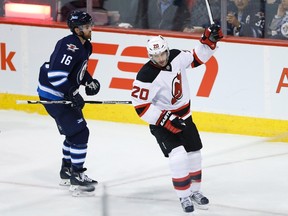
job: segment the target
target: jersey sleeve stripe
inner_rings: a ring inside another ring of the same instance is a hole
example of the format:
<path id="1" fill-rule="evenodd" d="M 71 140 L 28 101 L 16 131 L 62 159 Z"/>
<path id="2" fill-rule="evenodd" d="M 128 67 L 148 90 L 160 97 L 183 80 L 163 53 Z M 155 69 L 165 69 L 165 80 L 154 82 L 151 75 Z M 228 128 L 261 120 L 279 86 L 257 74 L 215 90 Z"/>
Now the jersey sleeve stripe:
<path id="1" fill-rule="evenodd" d="M 48 76 L 49 78 L 56 77 L 68 77 L 68 74 L 70 73 L 66 72 L 61 72 L 56 71 L 52 72 L 48 72 Z"/>
<path id="2" fill-rule="evenodd" d="M 152 103 L 147 103 L 149 104 L 143 104 L 136 106 L 135 105 L 135 109 L 137 113 L 139 116 L 140 117 L 142 117 L 146 112 L 149 108 L 151 104 Z"/>
<path id="3" fill-rule="evenodd" d="M 61 85 L 67 81 L 68 80 L 65 76 L 65 78 L 63 78 L 60 80 L 52 82 L 50 82 L 53 86 L 57 86 Z"/>
<path id="4" fill-rule="evenodd" d="M 204 63 L 199 59 L 199 58 L 196 53 L 194 49 L 193 50 L 193 55 L 194 59 L 192 63 L 191 62 L 191 67 L 194 68 Z"/>
<path id="5" fill-rule="evenodd" d="M 171 110 L 171 112 L 175 115 L 180 116 L 178 117 L 183 117 L 185 116 L 186 118 L 186 115 L 190 114 L 191 110 L 190 112 L 190 100 L 189 103 L 186 104 L 175 110 Z"/>

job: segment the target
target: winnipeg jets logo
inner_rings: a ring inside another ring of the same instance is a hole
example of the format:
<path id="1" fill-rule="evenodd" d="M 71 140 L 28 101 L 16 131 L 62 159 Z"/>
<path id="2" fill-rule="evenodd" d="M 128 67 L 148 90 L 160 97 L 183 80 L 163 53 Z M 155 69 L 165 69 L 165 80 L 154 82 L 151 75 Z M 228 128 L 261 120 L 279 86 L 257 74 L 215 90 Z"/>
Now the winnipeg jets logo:
<path id="1" fill-rule="evenodd" d="M 78 16 L 72 16 L 71 19 L 74 20 L 78 19 Z"/>
<path id="2" fill-rule="evenodd" d="M 66 44 L 67 46 L 67 50 L 74 52 L 79 49 L 76 45 L 72 44 Z"/>
<path id="3" fill-rule="evenodd" d="M 180 71 L 173 80 L 172 83 L 172 93 L 173 99 L 172 97 L 171 103 L 174 104 L 179 100 L 181 99 L 183 95 L 182 88 L 182 77 Z"/>

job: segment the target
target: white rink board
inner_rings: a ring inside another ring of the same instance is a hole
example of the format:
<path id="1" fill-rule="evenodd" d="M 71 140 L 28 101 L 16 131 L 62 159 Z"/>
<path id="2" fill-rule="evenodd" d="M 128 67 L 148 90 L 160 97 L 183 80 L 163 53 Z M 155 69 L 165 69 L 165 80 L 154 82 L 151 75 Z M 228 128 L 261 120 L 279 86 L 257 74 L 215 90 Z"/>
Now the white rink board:
<path id="1" fill-rule="evenodd" d="M 189 75 L 191 87 L 192 105 L 193 110 L 197 111 L 266 118 L 284 120 L 288 120 L 288 105 L 287 98 L 288 88 L 282 88 L 280 92 L 276 94 L 276 91 L 283 69 L 288 68 L 287 57 L 287 47 L 266 46 L 262 45 L 241 44 L 226 42 L 220 42 L 218 50 L 214 56 L 218 62 L 219 70 L 216 79 L 209 97 L 200 97 L 196 95 L 205 71 L 205 65 L 191 71 Z M 6 32 L 0 35 L 0 41 L 2 49 L 0 50 L 3 56 L 3 44 L 5 44 L 6 57 L 11 52 L 16 52 L 11 60 L 17 71 L 12 71 L 8 65 L 4 64 L 6 68 L 0 67 L 0 93 L 18 94 L 36 96 L 38 73 L 40 67 L 44 61 L 48 61 L 56 43 L 59 39 L 69 34 L 69 29 L 1 24 L 0 25 L 1 32 Z M 121 89 L 109 88 L 110 82 L 112 77 L 135 79 L 136 73 L 130 72 L 123 72 L 118 69 L 118 61 L 133 62 L 144 64 L 149 58 L 131 57 L 121 56 L 122 51 L 126 48 L 132 46 L 145 46 L 147 40 L 150 36 L 146 35 L 100 32 L 93 31 L 92 42 L 119 45 L 115 55 L 97 54 L 92 54 L 90 59 L 98 59 L 98 63 L 94 73 L 94 77 L 100 80 L 102 89 L 97 98 L 105 100 L 130 100 L 130 91 Z M 175 48 L 192 50 L 198 42 L 197 40 L 178 38 L 166 37 L 170 47 L 170 49 Z M 286 76 L 285 83 L 288 83 Z"/>

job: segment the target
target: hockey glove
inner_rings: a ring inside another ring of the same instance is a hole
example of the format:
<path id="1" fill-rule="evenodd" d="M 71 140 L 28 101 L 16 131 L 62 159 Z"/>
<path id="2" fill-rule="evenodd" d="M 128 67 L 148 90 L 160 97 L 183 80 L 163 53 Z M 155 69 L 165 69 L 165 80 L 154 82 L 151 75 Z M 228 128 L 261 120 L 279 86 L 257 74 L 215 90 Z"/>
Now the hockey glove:
<path id="1" fill-rule="evenodd" d="M 98 80 L 94 79 L 89 82 L 86 82 L 85 85 L 86 85 L 85 89 L 86 95 L 92 96 L 90 95 L 95 95 L 99 92 L 100 88 L 100 82 L 99 84 Z"/>
<path id="2" fill-rule="evenodd" d="M 221 40 L 223 38 L 223 34 L 220 26 L 215 24 L 212 24 L 210 27 L 206 28 L 200 40 L 201 43 L 204 44 L 208 45 L 213 51 L 216 47 L 217 42 Z"/>
<path id="3" fill-rule="evenodd" d="M 80 94 L 79 91 L 79 89 L 74 88 L 76 87 L 71 87 L 69 91 L 67 96 L 66 99 L 70 100 L 72 102 L 71 107 L 75 108 L 80 110 L 83 109 L 83 108 L 85 104 L 84 100 Z"/>
<path id="4" fill-rule="evenodd" d="M 174 115 L 169 111 L 163 111 L 161 115 L 156 124 L 157 125 L 165 127 L 168 130 L 175 134 L 181 132 L 186 126 L 185 121 L 181 118 L 175 115 Z"/>

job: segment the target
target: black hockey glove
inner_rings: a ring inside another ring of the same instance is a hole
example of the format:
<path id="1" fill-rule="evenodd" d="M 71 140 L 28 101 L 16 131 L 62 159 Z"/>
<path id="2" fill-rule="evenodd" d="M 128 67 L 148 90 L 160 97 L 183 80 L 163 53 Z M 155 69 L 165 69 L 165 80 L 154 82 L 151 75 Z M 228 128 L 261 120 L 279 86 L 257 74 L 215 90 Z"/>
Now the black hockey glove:
<path id="1" fill-rule="evenodd" d="M 86 95 L 92 96 L 90 95 L 95 95 L 99 92 L 100 88 L 100 82 L 99 84 L 98 80 L 94 79 L 89 82 L 86 82 L 85 85 L 86 85 L 85 89 Z"/>
<path id="2" fill-rule="evenodd" d="M 83 109 L 83 108 L 85 104 L 84 100 L 80 94 L 78 89 L 74 87 L 71 87 L 69 91 L 67 97 L 66 95 L 66 99 L 67 99 L 72 102 L 71 107 L 75 108 L 80 110 Z"/>
<path id="3" fill-rule="evenodd" d="M 181 132 L 184 128 L 185 130 L 186 125 L 185 121 L 181 118 L 175 115 L 174 115 L 169 111 L 163 111 L 158 120 L 156 124 L 157 125 L 165 127 L 168 130 L 175 134 Z"/>
<path id="4" fill-rule="evenodd" d="M 217 42 L 221 40 L 223 38 L 223 34 L 220 26 L 215 24 L 212 24 L 210 27 L 206 28 L 200 40 L 201 43 L 204 44 L 208 45 L 213 51 L 216 47 Z"/>

